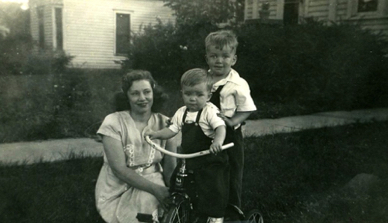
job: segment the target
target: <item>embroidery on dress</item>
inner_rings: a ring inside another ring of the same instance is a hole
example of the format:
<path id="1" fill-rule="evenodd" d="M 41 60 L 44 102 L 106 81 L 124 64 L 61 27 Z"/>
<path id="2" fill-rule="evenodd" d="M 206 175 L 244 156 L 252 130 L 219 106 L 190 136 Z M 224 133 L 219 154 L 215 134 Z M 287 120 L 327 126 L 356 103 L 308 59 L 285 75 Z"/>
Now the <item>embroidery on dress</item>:
<path id="1" fill-rule="evenodd" d="M 124 151 L 127 156 L 129 159 L 129 165 L 130 167 L 134 166 L 134 145 L 132 144 L 128 144 L 124 147 Z"/>
<path id="2" fill-rule="evenodd" d="M 150 167 L 153 163 L 155 156 L 155 152 L 156 150 L 150 146 L 150 153 L 146 164 L 139 166 L 140 167 L 135 170 L 138 174 L 141 174 L 145 168 L 146 168 Z M 134 156 L 135 158 L 134 151 L 134 145 L 132 144 L 127 144 L 124 148 L 124 153 L 127 155 L 129 162 L 128 166 L 132 167 L 135 165 L 134 162 Z"/>

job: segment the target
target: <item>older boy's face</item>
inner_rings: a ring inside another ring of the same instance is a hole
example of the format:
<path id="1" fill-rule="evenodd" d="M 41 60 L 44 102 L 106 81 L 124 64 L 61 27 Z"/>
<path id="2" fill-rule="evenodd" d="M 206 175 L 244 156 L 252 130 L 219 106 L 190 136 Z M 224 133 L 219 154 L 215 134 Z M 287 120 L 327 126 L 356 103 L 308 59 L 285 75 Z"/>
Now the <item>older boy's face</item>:
<path id="1" fill-rule="evenodd" d="M 235 55 L 235 51 L 230 47 L 229 46 L 225 46 L 221 49 L 213 45 L 212 45 L 207 48 L 206 56 L 206 60 L 213 75 L 226 77 L 229 73 L 231 69 L 231 67 L 235 64 L 237 60 L 237 56 Z"/>

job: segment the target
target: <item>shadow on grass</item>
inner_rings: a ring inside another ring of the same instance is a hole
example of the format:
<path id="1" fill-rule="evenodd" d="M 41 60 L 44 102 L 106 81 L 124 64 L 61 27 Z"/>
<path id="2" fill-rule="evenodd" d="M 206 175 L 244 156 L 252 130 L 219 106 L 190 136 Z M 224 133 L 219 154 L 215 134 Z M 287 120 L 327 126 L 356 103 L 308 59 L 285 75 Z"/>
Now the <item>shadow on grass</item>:
<path id="1" fill-rule="evenodd" d="M 388 185 L 388 156 L 386 152 L 388 129 L 388 121 L 379 123 L 357 124 L 339 127 L 307 130 L 301 132 L 246 138 L 245 163 L 243 193 L 243 210 L 247 212 L 252 209 L 258 209 L 263 213 L 265 222 L 310 223 L 337 222 L 359 222 L 388 223 L 388 193 L 386 189 Z M 95 208 L 94 193 L 96 180 L 103 162 L 101 157 L 93 158 L 71 154 L 69 160 L 20 166 L 11 164 L 0 166 L 0 222 L 102 222 Z"/>

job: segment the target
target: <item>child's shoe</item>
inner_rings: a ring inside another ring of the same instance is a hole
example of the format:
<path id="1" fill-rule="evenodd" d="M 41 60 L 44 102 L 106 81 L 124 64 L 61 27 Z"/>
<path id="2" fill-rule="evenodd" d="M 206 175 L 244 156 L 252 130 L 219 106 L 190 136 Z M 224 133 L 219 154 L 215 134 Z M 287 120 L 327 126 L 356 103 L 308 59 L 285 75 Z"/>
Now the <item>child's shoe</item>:
<path id="1" fill-rule="evenodd" d="M 224 218 L 216 218 L 208 217 L 207 223 L 223 223 Z"/>

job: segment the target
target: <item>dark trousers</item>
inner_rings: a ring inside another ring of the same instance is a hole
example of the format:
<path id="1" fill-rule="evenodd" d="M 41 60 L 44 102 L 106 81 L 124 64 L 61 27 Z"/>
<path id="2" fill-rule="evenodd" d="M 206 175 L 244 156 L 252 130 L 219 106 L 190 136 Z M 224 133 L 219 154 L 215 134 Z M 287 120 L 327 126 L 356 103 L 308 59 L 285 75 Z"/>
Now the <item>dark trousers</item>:
<path id="1" fill-rule="evenodd" d="M 227 150 L 229 161 L 230 171 L 229 178 L 230 182 L 229 187 L 229 203 L 241 208 L 242 181 L 243 176 L 244 160 L 243 135 L 242 134 L 241 127 L 235 130 L 229 127 L 227 129 L 227 134 L 225 144 L 230 142 L 234 142 L 234 147 L 230 148 Z"/>
<path id="2" fill-rule="evenodd" d="M 223 217 L 228 204 L 229 182 L 229 177 L 230 169 L 226 159 L 228 159 L 226 151 L 223 151 L 216 156 L 212 154 L 201 157 L 186 160 L 186 161 L 197 159 L 198 162 L 187 163 L 188 173 L 188 178 L 185 179 L 184 186 L 190 196 L 198 215 L 204 218 L 211 217 L 219 218 Z M 175 180 L 181 164 L 181 160 L 173 172 L 170 182 L 171 189 L 175 191 Z M 202 165 L 197 165 L 199 163 Z"/>

